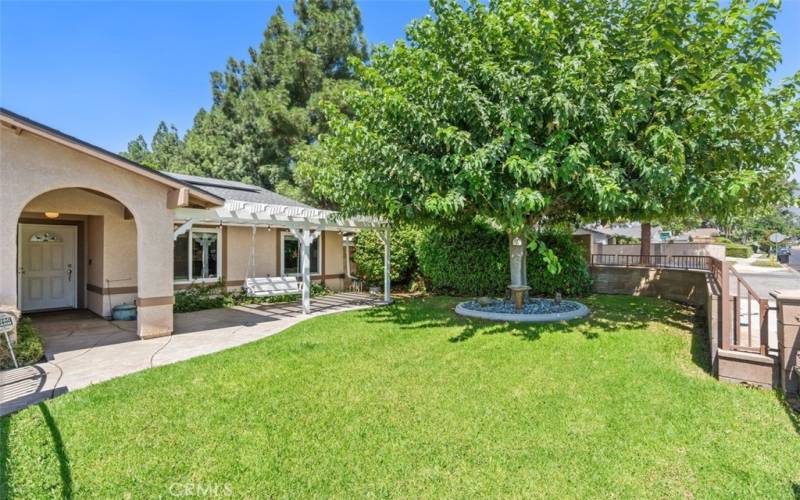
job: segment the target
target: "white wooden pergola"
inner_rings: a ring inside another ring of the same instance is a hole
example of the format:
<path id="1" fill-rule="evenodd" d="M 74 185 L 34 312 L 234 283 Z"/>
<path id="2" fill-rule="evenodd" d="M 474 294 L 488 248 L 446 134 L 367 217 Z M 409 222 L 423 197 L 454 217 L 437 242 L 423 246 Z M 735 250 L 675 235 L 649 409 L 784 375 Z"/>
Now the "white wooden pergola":
<path id="1" fill-rule="evenodd" d="M 324 231 L 357 232 L 365 230 L 377 231 L 384 244 L 384 303 L 391 303 L 391 281 L 390 277 L 391 261 L 390 228 L 388 222 L 377 218 L 360 216 L 348 218 L 341 217 L 337 212 L 318 209 L 227 200 L 223 207 L 204 209 L 182 208 L 175 209 L 175 222 L 181 224 L 174 232 L 175 239 L 186 232 L 195 224 L 209 224 L 233 226 L 283 228 L 288 229 L 300 244 L 301 254 L 302 296 L 302 307 L 305 314 L 310 314 L 311 268 L 310 264 L 311 244 Z"/>

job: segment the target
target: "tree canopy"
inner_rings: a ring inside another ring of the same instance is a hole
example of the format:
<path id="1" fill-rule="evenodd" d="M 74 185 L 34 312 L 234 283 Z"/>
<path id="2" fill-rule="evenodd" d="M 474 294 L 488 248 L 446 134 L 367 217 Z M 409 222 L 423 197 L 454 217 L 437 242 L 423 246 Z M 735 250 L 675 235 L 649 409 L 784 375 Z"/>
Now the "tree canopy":
<path id="1" fill-rule="evenodd" d="M 564 218 L 674 217 L 694 213 L 715 216 L 769 203 L 789 193 L 784 182 L 793 169 L 798 148 L 800 113 L 797 98 L 800 76 L 771 87 L 768 74 L 780 60 L 779 40 L 771 25 L 778 7 L 774 2 L 752 4 L 736 0 L 725 6 L 706 0 L 565 0 L 498 0 L 461 5 L 457 0 L 433 0 L 431 15 L 408 26 L 406 42 L 376 49 L 369 65 L 353 62 L 362 87 L 347 94 L 345 114 L 340 106 L 328 108 L 331 130 L 320 138 L 320 147 L 305 151 L 298 174 L 313 183 L 316 193 L 339 203 L 346 211 L 383 215 L 391 218 L 459 222 L 479 216 L 489 218 L 505 228 L 512 229 Z"/>
<path id="2" fill-rule="evenodd" d="M 131 159 L 158 169 L 243 181 L 286 192 L 293 189 L 293 149 L 311 143 L 324 125 L 318 103 L 323 95 L 330 102 L 336 102 L 340 93 L 351 84 L 353 74 L 347 59 L 366 60 L 367 52 L 359 11 L 353 0 L 296 0 L 294 6 L 295 22 L 290 25 L 279 6 L 268 23 L 260 47 L 249 49 L 249 62 L 230 58 L 224 71 L 211 72 L 212 107 L 198 110 L 191 128 L 182 139 L 173 125 L 160 124 L 149 146 L 142 135 L 130 142 L 125 155 Z"/>

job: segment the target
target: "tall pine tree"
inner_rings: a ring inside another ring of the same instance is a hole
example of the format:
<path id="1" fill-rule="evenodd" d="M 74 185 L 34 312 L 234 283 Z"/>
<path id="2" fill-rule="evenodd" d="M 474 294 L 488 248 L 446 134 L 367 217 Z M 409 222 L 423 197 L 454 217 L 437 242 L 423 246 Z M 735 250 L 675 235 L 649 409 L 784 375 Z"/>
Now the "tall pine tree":
<path id="1" fill-rule="evenodd" d="M 324 125 L 317 103 L 323 95 L 327 101 L 338 102 L 337 97 L 351 84 L 352 75 L 346 60 L 351 57 L 367 60 L 367 51 L 359 10 L 353 0 L 296 0 L 294 7 L 295 22 L 290 24 L 279 6 L 268 22 L 260 47 L 249 49 L 249 62 L 229 58 L 225 70 L 211 72 L 212 107 L 208 110 L 199 109 L 192 126 L 182 140 L 174 127 L 161 122 L 149 148 L 142 135 L 130 143 L 124 156 L 154 168 L 253 183 L 297 197 L 307 197 L 308 192 L 296 186 L 292 175 L 294 152 L 313 142 Z"/>

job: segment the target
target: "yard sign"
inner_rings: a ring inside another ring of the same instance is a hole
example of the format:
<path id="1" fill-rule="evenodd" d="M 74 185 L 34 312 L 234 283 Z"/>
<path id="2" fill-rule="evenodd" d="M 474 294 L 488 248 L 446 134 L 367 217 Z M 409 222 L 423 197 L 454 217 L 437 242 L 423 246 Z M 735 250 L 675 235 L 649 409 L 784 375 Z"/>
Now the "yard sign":
<path id="1" fill-rule="evenodd" d="M 4 313 L 0 313 L 0 332 L 4 335 L 9 352 L 15 367 L 19 367 L 18 366 L 17 362 L 10 339 L 9 334 L 14 328 L 14 321 L 11 315 Z"/>

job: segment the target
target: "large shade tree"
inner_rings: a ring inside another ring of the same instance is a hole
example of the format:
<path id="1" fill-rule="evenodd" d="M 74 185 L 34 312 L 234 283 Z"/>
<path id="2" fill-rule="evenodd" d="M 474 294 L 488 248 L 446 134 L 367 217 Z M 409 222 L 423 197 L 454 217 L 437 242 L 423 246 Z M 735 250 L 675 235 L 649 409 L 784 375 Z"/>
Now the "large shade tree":
<path id="1" fill-rule="evenodd" d="M 339 203 L 345 212 L 375 214 L 395 219 L 424 220 L 457 224 L 480 218 L 489 220 L 509 233 L 513 285 L 525 285 L 525 242 L 554 264 L 554 256 L 535 240 L 534 227 L 561 219 L 675 216 L 695 212 L 713 214 L 765 203 L 776 196 L 791 169 L 798 142 L 797 78 L 768 90 L 768 73 L 779 60 L 778 39 L 770 25 L 776 8 L 772 3 L 751 6 L 737 0 L 724 7 L 710 1 L 594 0 L 495 0 L 464 5 L 454 0 L 433 0 L 431 15 L 408 26 L 407 41 L 374 51 L 371 65 L 355 64 L 362 86 L 350 94 L 346 107 L 330 107 L 330 131 L 302 159 L 298 175 L 313 183 L 315 192 Z"/>

